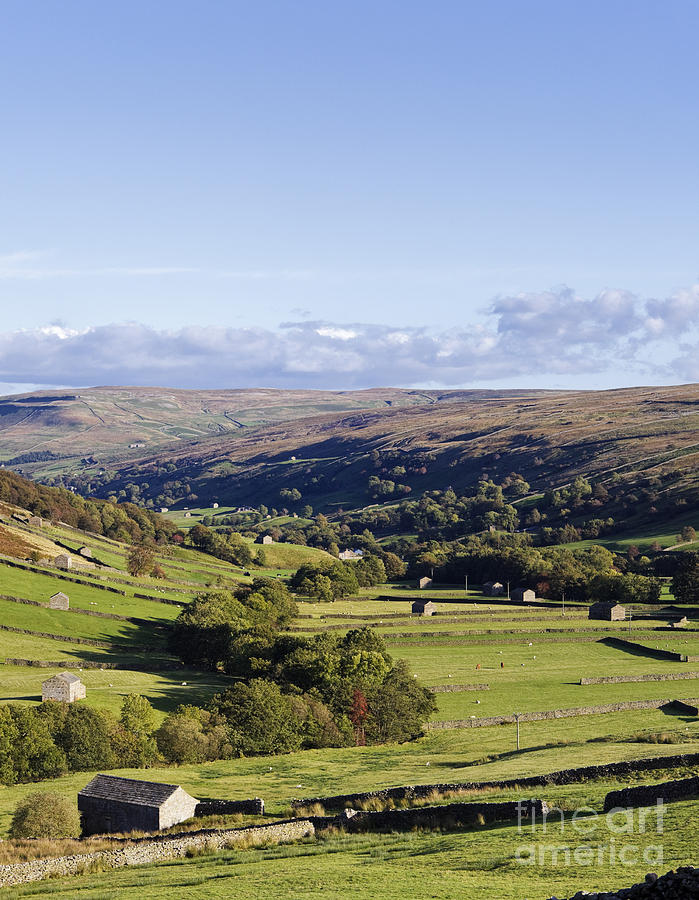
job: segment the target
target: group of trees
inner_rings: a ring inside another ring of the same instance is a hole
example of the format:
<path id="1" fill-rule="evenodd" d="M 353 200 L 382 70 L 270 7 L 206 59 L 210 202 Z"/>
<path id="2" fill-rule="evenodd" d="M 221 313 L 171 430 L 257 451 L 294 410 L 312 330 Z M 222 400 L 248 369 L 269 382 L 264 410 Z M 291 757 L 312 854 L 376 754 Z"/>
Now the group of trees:
<path id="1" fill-rule="evenodd" d="M 220 533 L 207 527 L 202 524 L 198 523 L 190 529 L 186 540 L 194 547 L 215 557 L 239 566 L 248 566 L 252 564 L 255 557 L 249 543 L 238 533 L 230 530 L 225 533 Z"/>
<path id="2" fill-rule="evenodd" d="M 50 520 L 64 522 L 69 525 L 127 543 L 135 543 L 147 540 L 160 543 L 168 542 L 177 530 L 175 525 L 156 513 L 130 503 L 120 503 L 104 500 L 87 499 L 62 488 L 52 487 L 27 480 L 10 470 L 0 470 L 0 500 L 30 511 L 36 515 Z"/>
<path id="3" fill-rule="evenodd" d="M 434 696 L 413 677 L 404 661 L 393 661 L 382 639 L 367 627 L 340 634 L 323 634 L 308 638 L 263 634 L 258 630 L 252 648 L 249 634 L 238 634 L 232 641 L 230 658 L 223 661 L 223 668 L 240 679 L 229 689 L 214 697 L 206 708 L 180 707 L 165 720 L 155 737 L 163 756 L 177 762 L 195 762 L 232 756 L 266 754 L 321 747 L 408 740 L 418 735 L 435 706 Z"/>
<path id="4" fill-rule="evenodd" d="M 407 563 L 409 576 L 416 577 L 433 573 L 436 579 L 449 583 L 463 583 L 466 576 L 473 585 L 490 580 L 509 581 L 514 586 L 531 586 L 543 597 L 560 598 L 564 592 L 570 600 L 591 601 L 599 598 L 601 591 L 616 592 L 615 597 L 626 602 L 654 602 L 659 595 L 660 586 L 658 579 L 633 571 L 622 571 L 636 565 L 598 545 L 572 549 L 564 547 L 533 547 L 527 534 L 488 534 L 454 542 L 427 541 L 407 543 L 401 548 Z"/>
<path id="5" fill-rule="evenodd" d="M 680 603 L 699 603 L 699 552 L 682 552 L 679 556 L 672 582 L 672 592 L 676 600 Z"/>
<path id="6" fill-rule="evenodd" d="M 238 683 L 212 701 L 206 709 L 181 708 L 164 722 L 157 739 L 162 753 L 177 760 L 218 758 L 230 754 L 279 752 L 306 747 L 343 746 L 357 737 L 351 715 L 357 691 L 364 699 L 368 710 L 361 730 L 367 741 L 403 740 L 418 734 L 434 707 L 434 697 L 412 677 L 402 662 L 393 662 L 382 640 L 369 628 L 350 631 L 344 635 L 326 633 L 309 638 L 280 633 L 296 613 L 296 606 L 285 584 L 267 579 L 258 579 L 234 593 L 223 591 L 202 595 L 180 613 L 172 632 L 172 649 L 189 665 L 223 672 L 236 678 Z M 351 573 L 353 564 L 343 567 Z"/>
<path id="7" fill-rule="evenodd" d="M 290 585 L 299 594 L 327 601 L 348 597 L 362 587 L 373 586 L 387 582 L 387 574 L 386 567 L 380 556 L 368 555 L 362 558 L 345 563 L 339 561 L 315 562 L 302 565 L 291 578 Z"/>
<path id="8" fill-rule="evenodd" d="M 154 713 L 148 701 L 137 695 L 129 695 L 123 700 L 120 717 L 80 702 L 71 704 L 47 701 L 34 708 L 12 704 L 0 708 L 0 783 L 7 785 L 56 777 L 67 772 L 115 767 L 138 767 L 150 765 L 159 757 L 153 733 Z"/>

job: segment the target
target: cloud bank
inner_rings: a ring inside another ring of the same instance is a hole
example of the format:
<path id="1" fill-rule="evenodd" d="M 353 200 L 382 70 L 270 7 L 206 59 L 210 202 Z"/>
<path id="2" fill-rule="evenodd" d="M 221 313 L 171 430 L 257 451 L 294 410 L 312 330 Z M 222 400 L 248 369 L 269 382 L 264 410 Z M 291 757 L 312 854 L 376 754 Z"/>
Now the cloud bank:
<path id="1" fill-rule="evenodd" d="M 0 333 L 0 382 L 58 385 L 136 384 L 196 388 L 266 386 L 310 388 L 357 388 L 383 385 L 406 386 L 423 385 L 466 386 L 510 379 L 614 374 L 616 384 L 622 371 L 629 382 L 699 380 L 699 284 L 660 300 L 639 298 L 624 290 L 607 290 L 588 300 L 569 289 L 501 297 L 492 302 L 479 322 L 451 329 L 317 321 L 283 322 L 278 329 L 191 326 L 177 330 L 158 330 L 136 323 L 121 323 L 76 330 L 53 325 L 40 329 Z"/>

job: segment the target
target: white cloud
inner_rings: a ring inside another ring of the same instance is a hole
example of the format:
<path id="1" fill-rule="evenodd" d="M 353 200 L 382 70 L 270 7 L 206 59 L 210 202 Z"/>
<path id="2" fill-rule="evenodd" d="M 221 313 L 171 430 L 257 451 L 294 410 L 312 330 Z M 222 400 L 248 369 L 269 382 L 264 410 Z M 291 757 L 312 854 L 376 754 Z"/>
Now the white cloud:
<path id="1" fill-rule="evenodd" d="M 693 337 L 699 318 L 699 286 L 692 286 L 662 300 L 645 300 L 621 290 L 606 290 L 589 300 L 568 289 L 496 298 L 483 321 L 449 330 L 320 321 L 284 322 L 277 331 L 262 328 L 188 327 L 177 330 L 158 330 L 136 323 L 111 324 L 78 331 L 57 323 L 33 330 L 0 333 L 0 381 L 10 383 L 73 384 L 155 384 L 196 388 L 262 386 L 333 388 L 431 384 L 449 386 L 548 380 L 607 379 L 615 384 L 699 378 L 697 359 L 699 334 Z"/>

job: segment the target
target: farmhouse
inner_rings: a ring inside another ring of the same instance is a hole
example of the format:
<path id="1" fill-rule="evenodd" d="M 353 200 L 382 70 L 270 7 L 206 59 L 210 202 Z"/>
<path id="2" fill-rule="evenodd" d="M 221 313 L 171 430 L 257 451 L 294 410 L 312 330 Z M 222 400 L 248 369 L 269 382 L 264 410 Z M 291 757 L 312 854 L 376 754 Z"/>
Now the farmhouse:
<path id="1" fill-rule="evenodd" d="M 411 613 L 423 616 L 429 616 L 433 615 L 436 609 L 435 604 L 431 601 L 416 600 L 412 605 L 411 609 Z"/>
<path id="2" fill-rule="evenodd" d="M 103 774 L 99 774 L 78 793 L 78 808 L 81 812 L 83 834 L 127 832 L 136 830 L 153 831 L 164 829 L 184 821 L 194 816 L 198 800 L 187 793 L 180 786 L 132 779 Z"/>
<path id="3" fill-rule="evenodd" d="M 612 601 L 598 601 L 590 606 L 589 611 L 588 618 L 592 619 L 608 621 L 620 621 L 625 619 L 625 607 Z"/>
<path id="4" fill-rule="evenodd" d="M 50 609 L 67 610 L 69 609 L 69 596 L 62 592 L 57 592 L 49 598 L 48 606 Z"/>
<path id="5" fill-rule="evenodd" d="M 429 577 L 425 576 L 420 578 L 417 585 L 418 589 L 423 589 L 433 584 L 433 579 Z"/>
<path id="6" fill-rule="evenodd" d="M 488 581 L 483 586 L 483 593 L 488 596 L 501 596 L 504 591 L 504 587 L 502 583 L 498 582 L 492 582 Z"/>
<path id="7" fill-rule="evenodd" d="M 515 602 L 532 602 L 536 600 L 536 595 L 534 590 L 530 589 L 516 588 L 511 593 L 511 599 Z"/>
<path id="8" fill-rule="evenodd" d="M 84 685 L 76 675 L 66 672 L 62 672 L 48 679 L 42 683 L 42 701 L 53 700 L 69 703 L 86 698 L 86 690 Z"/>
<path id="9" fill-rule="evenodd" d="M 58 554 L 54 559 L 54 565 L 58 568 L 62 569 L 67 570 L 72 568 L 72 558 L 67 554 Z"/>
<path id="10" fill-rule="evenodd" d="M 255 543 L 265 545 L 269 545 L 273 543 L 273 538 L 269 535 L 260 535 L 255 539 Z"/>
<path id="11" fill-rule="evenodd" d="M 339 559 L 344 561 L 361 559 L 363 556 L 363 550 L 352 550 L 348 549 L 341 551 L 338 555 Z"/>

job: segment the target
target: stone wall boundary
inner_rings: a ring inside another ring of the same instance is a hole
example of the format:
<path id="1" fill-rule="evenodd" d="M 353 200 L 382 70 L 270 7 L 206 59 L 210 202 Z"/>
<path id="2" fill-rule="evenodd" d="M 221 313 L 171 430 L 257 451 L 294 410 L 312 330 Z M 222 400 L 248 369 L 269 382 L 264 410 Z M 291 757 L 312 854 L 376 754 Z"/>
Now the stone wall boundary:
<path id="1" fill-rule="evenodd" d="M 481 683 L 482 684 L 475 683 L 471 684 L 446 684 L 433 686 L 429 686 L 428 690 L 433 693 L 449 693 L 456 692 L 479 691 L 489 690 L 490 688 L 489 684 Z"/>
<path id="2" fill-rule="evenodd" d="M 528 712 L 520 714 L 520 721 L 527 722 L 590 715 L 604 714 L 630 710 L 655 709 L 678 701 L 673 698 L 663 698 L 663 699 L 628 701 L 596 706 L 589 706 L 573 708 L 566 708 L 534 712 Z M 428 731 L 466 728 L 485 727 L 515 723 L 515 715 L 503 715 L 501 716 L 473 718 L 462 720 L 449 720 L 428 722 L 424 728 Z M 682 698 L 681 702 L 696 705 L 698 701 L 693 698 Z"/>
<path id="3" fill-rule="evenodd" d="M 550 809 L 544 801 L 537 799 L 522 799 L 515 801 L 461 803 L 378 811 L 353 811 L 338 821 L 338 817 L 311 819 L 318 830 L 327 827 L 340 827 L 349 832 L 386 831 L 407 832 L 417 828 L 440 829 L 444 830 L 514 822 L 530 822 L 537 816 L 542 817 Z"/>
<path id="4" fill-rule="evenodd" d="M 580 685 L 615 684 L 622 683 L 657 682 L 675 680 L 686 680 L 699 679 L 699 672 L 680 672 L 676 673 L 655 673 L 639 675 L 617 676 L 581 677 L 580 681 Z"/>
<path id="5" fill-rule="evenodd" d="M 239 813 L 259 815 L 263 815 L 265 806 L 263 798 L 255 798 L 253 799 L 234 800 L 216 799 L 201 799 L 197 804 L 194 815 L 200 817 L 219 814 L 223 815 L 235 813 Z"/>
<path id="6" fill-rule="evenodd" d="M 136 598 L 164 604 L 168 605 L 172 605 L 180 607 L 184 607 L 188 604 L 183 601 L 162 597 L 157 597 L 146 594 L 138 593 L 135 592 L 133 596 Z"/>
<path id="7" fill-rule="evenodd" d="M 600 634 L 609 634 L 609 627 L 566 627 L 503 629 L 484 629 L 437 631 L 423 631 L 421 635 L 419 631 L 391 631 L 390 635 L 386 634 L 383 638 L 414 638 L 419 636 L 430 638 L 445 636 L 452 636 L 457 637 L 494 635 L 499 636 L 551 634 L 556 635 L 577 634 L 590 635 L 599 639 Z M 290 632 L 305 632 L 322 633 L 326 631 L 341 630 L 347 626 L 340 624 L 321 626 L 310 628 L 299 626 L 293 626 L 286 629 Z M 667 651 L 656 651 L 668 655 L 659 658 L 679 659 L 682 655 L 671 653 Z M 682 633 L 691 633 L 697 630 L 684 628 Z M 368 622 L 368 627 L 377 627 L 375 623 Z M 653 628 L 648 631 L 666 630 L 662 628 Z M 427 618 L 424 624 L 431 624 Z M 621 641 L 630 645 L 632 642 Z M 393 627 L 386 624 L 385 628 Z M 610 641 L 617 638 L 609 637 Z M 651 650 L 644 647 L 643 650 Z"/>
<path id="8" fill-rule="evenodd" d="M 49 570 L 22 563 L 15 560 L 11 560 L 4 556 L 0 556 L 0 564 L 5 565 L 12 568 L 16 568 L 57 579 L 87 586 L 100 590 L 121 595 L 126 597 L 126 591 L 106 585 L 94 583 L 81 578 L 63 574 L 53 570 Z"/>
<path id="9" fill-rule="evenodd" d="M 132 649 L 124 646 L 102 641 L 86 638 L 48 633 L 1 624 L 0 625 L 0 630 L 21 634 L 45 638 L 66 643 L 77 644 L 95 647 L 102 649 L 125 651 Z M 144 653 L 147 648 L 139 646 L 135 649 Z"/>
<path id="10" fill-rule="evenodd" d="M 560 770 L 546 774 L 497 781 L 441 783 L 402 786 L 371 791 L 321 797 L 298 799 L 292 800 L 292 808 L 302 808 L 319 804 L 328 809 L 340 809 L 374 800 L 408 800 L 421 799 L 436 793 L 441 794 L 452 792 L 535 788 L 579 783 L 589 780 L 614 777 L 622 777 L 643 772 L 699 766 L 699 751 L 697 753 L 655 757 Z"/>
<path id="11" fill-rule="evenodd" d="M 655 805 L 658 801 L 669 802 L 699 798 L 699 775 L 688 779 L 674 780 L 654 785 L 644 785 L 625 788 L 607 793 L 604 803 L 604 813 L 608 812 L 613 809 L 642 807 Z"/>
<path id="12" fill-rule="evenodd" d="M 79 607 L 70 607 L 69 609 L 60 611 L 62 612 L 128 622 L 132 624 L 145 625 L 150 625 L 155 624 L 150 620 L 93 610 L 89 610 Z M 50 608 L 49 603 L 27 599 L 11 595 L 0 594 L 0 599 L 21 604 L 45 608 Z"/>
<path id="13" fill-rule="evenodd" d="M 494 645 L 492 640 L 485 637 L 477 638 L 473 640 L 450 641 L 402 640 L 396 640 L 392 634 L 381 635 L 384 641 L 397 647 L 406 646 L 437 647 L 497 646 L 501 644 L 519 644 L 526 643 L 522 637 L 517 638 L 507 637 L 501 639 Z M 542 642 L 539 646 L 556 643 L 573 643 L 596 642 L 600 640 L 598 634 L 591 635 L 551 637 Z M 454 632 L 441 632 L 444 636 L 449 637 Z M 522 632 L 525 637 L 534 632 Z M 419 634 L 414 636 L 420 638 Z"/>
<path id="14" fill-rule="evenodd" d="M 309 819 L 299 819 L 239 829 L 209 829 L 172 837 L 164 836 L 132 843 L 116 849 L 54 858 L 47 858 L 9 865 L 0 866 L 0 887 L 23 884 L 50 878 L 57 878 L 87 873 L 93 868 L 110 869 L 128 866 L 146 865 L 193 855 L 203 852 L 229 849 L 239 845 L 245 846 L 262 844 L 291 842 L 315 836 L 314 824 Z"/>
<path id="15" fill-rule="evenodd" d="M 694 661 L 699 661 L 699 656 L 689 656 L 679 653 L 671 651 L 650 647 L 639 642 L 615 637 L 609 636 L 601 640 L 605 643 L 618 649 L 626 650 L 637 654 L 659 659 L 683 662 Z"/>
<path id="16" fill-rule="evenodd" d="M 58 661 L 18 658 L 4 658 L 4 664 L 9 666 L 47 668 L 72 669 L 82 669 L 140 671 L 150 672 L 155 671 L 175 671 L 184 668 L 184 663 L 162 663 L 152 662 L 145 664 L 133 663 L 125 664 L 106 661 L 82 660 L 59 660 Z"/>

